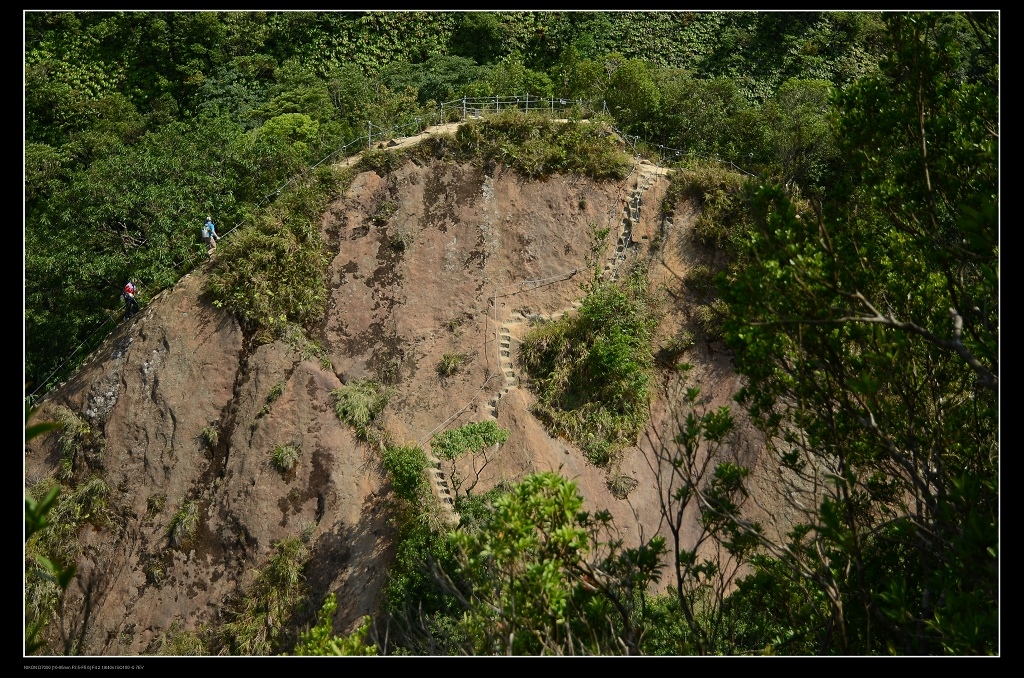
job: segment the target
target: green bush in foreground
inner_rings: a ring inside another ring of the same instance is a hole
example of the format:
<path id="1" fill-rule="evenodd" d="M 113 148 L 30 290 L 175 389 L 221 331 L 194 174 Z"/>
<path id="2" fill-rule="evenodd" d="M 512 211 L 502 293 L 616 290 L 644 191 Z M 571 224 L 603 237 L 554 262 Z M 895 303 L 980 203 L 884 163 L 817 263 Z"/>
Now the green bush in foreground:
<path id="1" fill-rule="evenodd" d="M 302 636 L 295 650 L 295 655 L 308 656 L 371 656 L 377 654 L 376 644 L 365 642 L 370 628 L 370 617 L 364 617 L 359 628 L 351 634 L 344 637 L 332 636 L 333 615 L 337 608 L 336 595 L 332 592 L 328 596 L 317 616 L 317 624 Z"/>

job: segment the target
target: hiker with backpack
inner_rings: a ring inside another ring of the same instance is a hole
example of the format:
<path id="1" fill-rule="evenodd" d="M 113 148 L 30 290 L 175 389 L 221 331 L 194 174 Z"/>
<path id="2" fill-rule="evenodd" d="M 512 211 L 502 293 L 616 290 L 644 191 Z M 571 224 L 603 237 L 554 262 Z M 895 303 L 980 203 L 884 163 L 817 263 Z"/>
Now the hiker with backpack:
<path id="1" fill-rule="evenodd" d="M 210 216 L 209 215 L 202 229 L 202 238 L 208 249 L 208 256 L 212 255 L 212 253 L 216 248 L 216 242 L 220 239 L 216 232 L 214 224 Z"/>
<path id="2" fill-rule="evenodd" d="M 133 282 L 129 280 L 124 287 L 121 295 L 122 299 L 125 303 L 125 319 L 129 319 L 133 315 L 139 311 L 139 306 L 136 297 L 137 289 Z"/>

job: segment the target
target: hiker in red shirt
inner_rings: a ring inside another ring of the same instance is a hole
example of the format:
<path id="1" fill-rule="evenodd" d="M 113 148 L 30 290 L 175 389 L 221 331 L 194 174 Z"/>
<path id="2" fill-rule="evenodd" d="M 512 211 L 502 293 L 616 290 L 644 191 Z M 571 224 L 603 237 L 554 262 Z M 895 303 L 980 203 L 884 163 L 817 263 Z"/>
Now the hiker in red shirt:
<path id="1" fill-rule="evenodd" d="M 128 281 L 124 287 L 121 295 L 126 305 L 125 318 L 127 319 L 139 311 L 139 306 L 136 300 L 136 287 L 132 281 Z"/>

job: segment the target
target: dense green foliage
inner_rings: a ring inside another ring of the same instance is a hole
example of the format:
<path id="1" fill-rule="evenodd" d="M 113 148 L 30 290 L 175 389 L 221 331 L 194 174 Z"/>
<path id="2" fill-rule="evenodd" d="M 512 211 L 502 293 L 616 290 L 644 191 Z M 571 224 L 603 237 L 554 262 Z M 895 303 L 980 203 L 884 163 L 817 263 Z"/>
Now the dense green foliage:
<path id="1" fill-rule="evenodd" d="M 336 179 L 331 172 L 318 173 L 314 182 L 290 191 L 254 225 L 245 229 L 219 249 L 206 291 L 215 304 L 229 310 L 260 337 L 269 340 L 284 334 L 289 322 L 300 325 L 322 317 L 327 297 L 326 270 L 328 256 L 319 229 L 319 219 L 336 184 Z"/>
<path id="2" fill-rule="evenodd" d="M 431 449 L 439 458 L 453 460 L 468 452 L 479 452 L 493 445 L 500 445 L 508 439 L 509 431 L 498 426 L 492 421 L 486 420 L 478 422 L 471 422 L 462 426 L 444 431 L 435 435 L 431 441 Z"/>
<path id="3" fill-rule="evenodd" d="M 302 656 L 371 656 L 377 654 L 376 645 L 366 642 L 371 620 L 367 616 L 357 630 L 345 637 L 332 636 L 333 616 L 337 608 L 336 596 L 332 592 L 327 598 L 317 617 L 317 624 L 301 637 L 294 654 Z"/>
<path id="4" fill-rule="evenodd" d="M 508 492 L 495 497 L 479 529 L 455 532 L 452 537 L 461 552 L 458 576 L 468 608 L 459 622 L 473 654 L 581 654 L 636 653 L 638 639 L 632 621 L 648 584 L 659 579 L 664 542 L 658 537 L 639 549 L 625 549 L 609 531 L 610 517 L 607 513 L 591 514 L 583 511 L 583 499 L 574 483 L 552 472 L 530 475 Z"/>
<path id="5" fill-rule="evenodd" d="M 620 283 L 598 281 L 593 285 L 578 312 L 539 326 L 524 337 L 519 356 L 539 397 L 533 411 L 554 434 L 565 437 L 582 448 L 594 464 L 605 465 L 619 448 L 634 444 L 648 417 L 649 383 L 653 361 L 651 346 L 652 334 L 657 322 L 654 312 L 654 300 L 648 292 L 646 275 L 638 270 Z"/>
<path id="6" fill-rule="evenodd" d="M 775 577 L 782 589 L 795 593 L 793 575 L 811 581 L 817 604 L 790 595 L 785 611 L 797 621 L 801 647 L 824 653 L 981 654 L 998 652 L 998 347 L 998 105 L 995 15 L 970 16 L 888 16 L 890 52 L 880 75 L 859 81 L 842 93 L 837 137 L 852 165 L 848 181 L 814 212 L 798 210 L 784 192 L 766 186 L 757 197 L 758 224 L 748 245 L 750 264 L 737 271 L 722 291 L 732 310 L 725 332 L 748 383 L 741 395 L 786 472 L 783 479 L 806 507 L 788 543 L 769 551 L 793 572 L 769 562 L 760 577 Z M 745 595 L 765 596 L 755 579 Z M 985 49 L 971 53 L 977 39 Z"/>
<path id="7" fill-rule="evenodd" d="M 415 444 L 405 446 L 387 446 L 382 455 L 382 464 L 391 481 L 392 489 L 398 497 L 410 502 L 416 502 L 423 498 L 423 492 L 430 492 L 423 472 L 428 464 L 425 452 Z"/>

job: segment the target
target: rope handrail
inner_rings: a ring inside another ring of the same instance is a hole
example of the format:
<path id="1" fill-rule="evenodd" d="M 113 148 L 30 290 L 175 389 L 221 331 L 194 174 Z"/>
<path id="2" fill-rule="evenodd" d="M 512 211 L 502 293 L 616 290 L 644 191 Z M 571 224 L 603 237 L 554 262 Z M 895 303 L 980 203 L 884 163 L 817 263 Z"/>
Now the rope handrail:
<path id="1" fill-rule="evenodd" d="M 480 393 L 492 379 L 499 375 L 495 373 L 489 375 L 479 387 L 467 404 L 446 419 L 417 441 L 417 445 L 421 447 L 436 433 L 457 417 L 468 409 L 476 400 Z"/>

